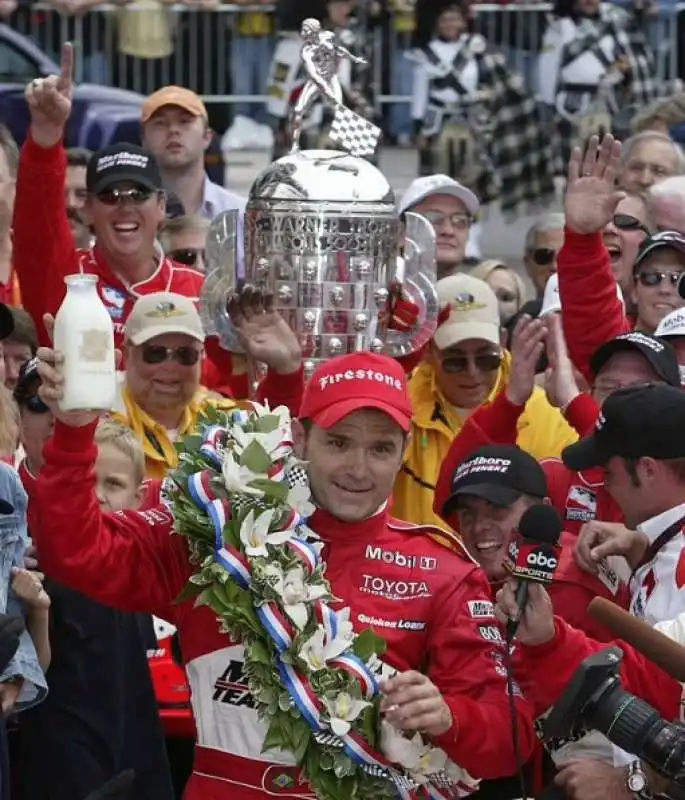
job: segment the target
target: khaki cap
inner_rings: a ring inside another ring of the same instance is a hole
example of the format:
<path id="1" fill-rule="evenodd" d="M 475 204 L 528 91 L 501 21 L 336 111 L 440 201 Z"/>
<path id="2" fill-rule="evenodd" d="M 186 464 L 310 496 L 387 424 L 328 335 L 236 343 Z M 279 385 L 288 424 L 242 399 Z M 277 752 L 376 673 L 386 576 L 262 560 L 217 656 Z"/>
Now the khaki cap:
<path id="1" fill-rule="evenodd" d="M 141 123 L 145 123 L 161 108 L 165 106 L 178 106 L 192 115 L 207 120 L 208 118 L 206 107 L 200 97 L 190 90 L 179 86 L 167 86 L 151 94 L 143 104 L 141 112 Z"/>
<path id="2" fill-rule="evenodd" d="M 204 342 L 205 335 L 199 314 L 192 300 L 182 295 L 167 292 L 150 293 L 138 298 L 126 323 L 125 331 L 126 339 L 134 345 L 140 345 L 158 336 L 171 333 L 187 335 L 200 342 Z"/>

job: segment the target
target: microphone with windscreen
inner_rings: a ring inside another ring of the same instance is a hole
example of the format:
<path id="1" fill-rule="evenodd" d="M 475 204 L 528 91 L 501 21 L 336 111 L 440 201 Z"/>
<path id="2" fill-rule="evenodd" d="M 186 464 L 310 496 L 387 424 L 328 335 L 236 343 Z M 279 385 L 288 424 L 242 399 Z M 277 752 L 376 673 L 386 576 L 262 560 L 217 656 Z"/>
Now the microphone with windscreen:
<path id="1" fill-rule="evenodd" d="M 559 561 L 561 549 L 557 544 L 562 531 L 562 522 L 556 510 L 551 505 L 536 505 L 526 509 L 519 522 L 517 531 L 512 537 L 508 551 L 508 559 L 504 565 L 508 572 L 517 579 L 516 602 L 520 612 L 518 620 L 510 619 L 507 625 L 507 636 L 510 642 L 515 634 L 527 603 L 530 582 L 546 585 L 552 582 Z"/>

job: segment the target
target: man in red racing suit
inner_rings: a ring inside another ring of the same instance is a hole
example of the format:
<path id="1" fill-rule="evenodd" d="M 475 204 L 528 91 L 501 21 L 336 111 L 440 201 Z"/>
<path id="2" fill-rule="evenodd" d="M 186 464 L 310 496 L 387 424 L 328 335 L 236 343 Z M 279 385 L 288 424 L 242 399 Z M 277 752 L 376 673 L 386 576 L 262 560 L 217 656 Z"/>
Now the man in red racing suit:
<path id="1" fill-rule="evenodd" d="M 425 535 L 431 531 L 392 519 L 387 512 L 387 500 L 401 461 L 412 412 L 404 372 L 392 359 L 363 352 L 330 360 L 315 373 L 306 390 L 300 416 L 307 422 L 294 424 L 295 439 L 308 462 L 312 493 L 319 507 L 308 523 L 325 541 L 326 576 L 335 594 L 351 607 L 351 620 L 359 630 L 370 626 L 389 643 L 383 659 L 401 673 L 383 686 L 392 717 L 408 732 L 421 730 L 473 777 L 487 778 L 510 774 L 516 770 L 506 683 L 501 670 L 501 637 L 494 618 L 486 577 L 464 551 L 452 552 Z M 102 513 L 94 493 L 93 414 L 63 414 L 56 403 L 62 391 L 52 351 L 41 350 L 41 396 L 56 413 L 55 437 L 45 447 L 45 464 L 31 496 L 31 525 L 44 572 L 93 598 L 122 610 L 151 612 L 176 624 L 189 678 L 198 734 L 194 770 L 186 791 L 186 800 L 254 800 L 268 796 L 313 797 L 287 753 L 261 753 L 266 728 L 257 717 L 243 674 L 243 647 L 220 633 L 214 612 L 175 601 L 193 571 L 185 538 L 172 535 L 173 516 L 165 505 L 142 512 Z M 528 704 L 518 695 L 514 698 L 522 759 L 529 758 L 535 741 Z"/>

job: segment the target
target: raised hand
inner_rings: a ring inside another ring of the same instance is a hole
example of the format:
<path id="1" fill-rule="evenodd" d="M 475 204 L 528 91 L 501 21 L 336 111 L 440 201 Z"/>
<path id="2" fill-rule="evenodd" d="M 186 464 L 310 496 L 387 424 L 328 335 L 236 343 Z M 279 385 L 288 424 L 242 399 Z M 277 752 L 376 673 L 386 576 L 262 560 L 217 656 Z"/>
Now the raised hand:
<path id="1" fill-rule="evenodd" d="M 522 406 L 526 404 L 532 393 L 535 385 L 536 367 L 544 348 L 544 340 L 547 332 L 545 321 L 540 319 L 532 319 L 524 314 L 517 323 L 513 333 L 511 349 L 512 359 L 509 381 L 505 393 L 512 404 Z"/>
<path id="2" fill-rule="evenodd" d="M 61 369 L 64 359 L 63 354 L 48 347 L 40 347 L 37 353 L 38 363 L 38 373 L 41 379 L 41 384 L 38 390 L 39 396 L 48 407 L 56 419 L 60 420 L 63 424 L 73 427 L 81 427 L 89 424 L 99 417 L 100 413 L 86 411 L 64 412 L 60 410 L 59 403 L 62 398 L 64 381 Z M 46 313 L 43 318 L 46 329 L 52 341 L 54 326 L 54 317 Z M 120 361 L 121 354 L 117 351 L 116 358 Z"/>
<path id="3" fill-rule="evenodd" d="M 65 127 L 71 113 L 73 90 L 74 51 L 71 43 L 67 43 L 62 46 L 60 68 L 60 74 L 33 80 L 25 89 L 25 98 L 31 115 L 31 135 L 36 144 L 46 148 L 54 146 L 62 139 Z"/>
<path id="4" fill-rule="evenodd" d="M 297 371 L 300 367 L 302 354 L 296 335 L 277 311 L 273 309 L 273 297 L 263 294 L 259 289 L 248 285 L 228 299 L 228 313 L 238 333 L 241 344 L 252 359 L 265 364 L 276 372 L 282 374 L 289 374 Z"/>
<path id="5" fill-rule="evenodd" d="M 603 137 L 601 144 L 598 136 L 591 136 L 584 155 L 579 147 L 574 148 L 570 159 L 565 199 L 565 217 L 567 227 L 578 233 L 587 234 L 601 231 L 612 219 L 618 204 L 627 195 L 616 188 L 616 178 L 618 173 L 621 150 L 621 145 L 610 133 Z"/>
<path id="6" fill-rule="evenodd" d="M 547 350 L 549 366 L 545 374 L 545 390 L 549 403 L 558 409 L 565 409 L 580 392 L 566 346 L 561 318 L 558 314 L 550 314 L 548 321 Z"/>

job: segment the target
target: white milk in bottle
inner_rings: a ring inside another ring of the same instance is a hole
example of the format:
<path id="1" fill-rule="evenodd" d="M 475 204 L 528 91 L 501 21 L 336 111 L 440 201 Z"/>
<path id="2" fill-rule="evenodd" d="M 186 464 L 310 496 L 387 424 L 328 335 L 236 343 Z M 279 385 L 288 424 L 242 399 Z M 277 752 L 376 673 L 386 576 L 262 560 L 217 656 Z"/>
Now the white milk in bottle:
<path id="1" fill-rule="evenodd" d="M 64 393 L 59 405 L 62 411 L 93 410 L 110 410 L 114 404 L 116 391 L 116 381 L 114 335 L 112 320 L 96 289 L 98 276 L 90 274 L 77 274 L 64 277 L 67 288 L 66 296 L 56 316 L 54 334 L 54 348 L 65 356 L 61 371 L 64 377 Z"/>

